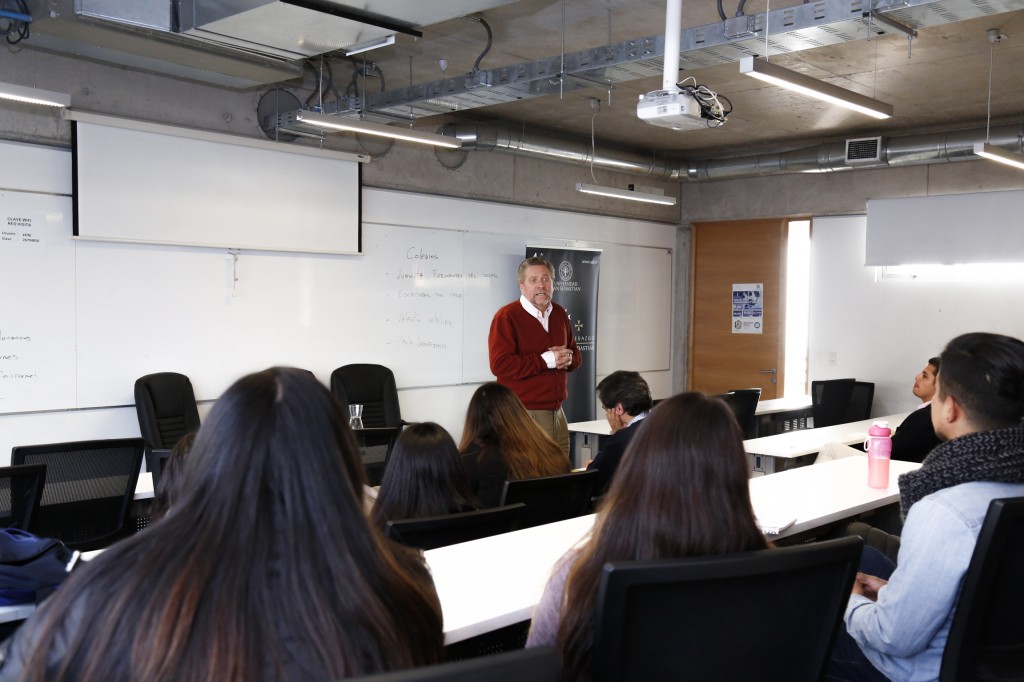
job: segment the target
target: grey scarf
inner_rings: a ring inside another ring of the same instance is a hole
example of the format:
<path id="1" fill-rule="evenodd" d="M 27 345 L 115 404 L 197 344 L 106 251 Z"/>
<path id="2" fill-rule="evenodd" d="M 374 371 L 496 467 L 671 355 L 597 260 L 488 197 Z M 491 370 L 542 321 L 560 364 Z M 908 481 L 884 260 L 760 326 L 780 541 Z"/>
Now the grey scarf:
<path id="1" fill-rule="evenodd" d="M 1024 483 L 1024 423 L 1013 426 L 970 434 L 940 444 L 928 456 L 920 469 L 901 475 L 898 480 L 901 496 L 901 512 L 904 518 L 914 504 L 925 496 L 943 489 L 969 482 L 984 481 L 1014 483 Z"/>

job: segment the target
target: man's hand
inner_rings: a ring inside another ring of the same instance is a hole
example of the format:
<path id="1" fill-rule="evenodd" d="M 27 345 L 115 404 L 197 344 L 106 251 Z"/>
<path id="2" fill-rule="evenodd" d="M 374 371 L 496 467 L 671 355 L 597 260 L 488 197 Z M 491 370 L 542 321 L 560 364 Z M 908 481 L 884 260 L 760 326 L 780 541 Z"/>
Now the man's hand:
<path id="1" fill-rule="evenodd" d="M 549 350 L 555 353 L 555 359 L 556 369 L 566 369 L 572 364 L 572 351 L 565 346 L 557 346 L 549 348 Z"/>
<path id="2" fill-rule="evenodd" d="M 881 588 L 887 584 L 886 580 L 873 576 L 858 572 L 852 589 L 852 593 L 862 595 L 873 601 L 877 600 L 878 593 Z"/>

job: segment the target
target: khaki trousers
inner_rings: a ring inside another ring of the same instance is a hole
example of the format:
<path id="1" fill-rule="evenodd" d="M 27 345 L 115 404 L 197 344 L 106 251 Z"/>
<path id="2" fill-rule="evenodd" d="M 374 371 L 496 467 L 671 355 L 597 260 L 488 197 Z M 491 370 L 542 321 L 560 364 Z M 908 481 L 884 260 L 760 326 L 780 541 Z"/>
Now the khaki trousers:
<path id="1" fill-rule="evenodd" d="M 567 457 L 569 456 L 569 434 L 567 421 L 563 411 L 560 407 L 558 410 L 527 410 L 532 419 L 549 435 L 562 450 Z"/>

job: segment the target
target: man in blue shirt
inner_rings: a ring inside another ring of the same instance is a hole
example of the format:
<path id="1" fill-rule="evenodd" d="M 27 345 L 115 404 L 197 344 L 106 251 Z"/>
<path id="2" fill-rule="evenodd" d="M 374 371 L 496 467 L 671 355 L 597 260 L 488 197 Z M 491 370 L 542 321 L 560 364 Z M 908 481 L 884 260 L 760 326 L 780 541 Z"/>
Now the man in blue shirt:
<path id="1" fill-rule="evenodd" d="M 852 681 L 930 682 L 938 679 L 943 653 L 960 589 L 991 499 L 1024 496 L 1024 342 L 1007 336 L 975 332 L 952 339 L 941 355 L 941 367 L 931 407 L 932 425 L 943 443 L 935 448 L 919 470 L 899 476 L 902 513 L 906 516 L 897 563 L 888 580 L 864 573 L 858 573 L 844 618 L 847 633 L 840 633 L 826 679 Z M 883 557 L 871 558 L 867 549 L 862 567 Z"/>

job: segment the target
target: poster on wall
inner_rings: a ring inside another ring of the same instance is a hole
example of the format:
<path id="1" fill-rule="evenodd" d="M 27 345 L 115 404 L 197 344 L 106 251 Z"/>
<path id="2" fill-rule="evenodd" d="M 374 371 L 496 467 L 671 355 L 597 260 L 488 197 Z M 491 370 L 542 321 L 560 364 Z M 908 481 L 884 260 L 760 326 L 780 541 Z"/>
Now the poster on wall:
<path id="1" fill-rule="evenodd" d="M 732 287 L 732 334 L 763 334 L 763 283 L 734 283 Z"/>

